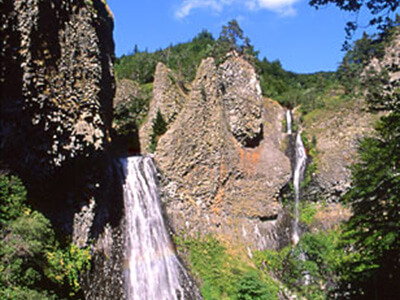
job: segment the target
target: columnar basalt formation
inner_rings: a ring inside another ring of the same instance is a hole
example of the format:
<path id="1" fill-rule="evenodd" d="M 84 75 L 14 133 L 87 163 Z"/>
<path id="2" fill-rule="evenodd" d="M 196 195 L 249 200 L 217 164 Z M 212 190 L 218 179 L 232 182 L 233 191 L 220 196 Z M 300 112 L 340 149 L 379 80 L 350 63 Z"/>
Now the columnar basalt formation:
<path id="1" fill-rule="evenodd" d="M 159 62 L 156 67 L 154 81 L 153 96 L 150 103 L 149 112 L 145 122 L 140 129 L 139 134 L 141 146 L 141 152 L 146 153 L 150 144 L 150 137 L 152 133 L 152 126 L 158 112 L 160 113 L 167 124 L 171 124 L 175 119 L 185 103 L 187 96 L 183 88 L 177 84 L 174 73 L 163 64 L 164 63 Z"/>
<path id="2" fill-rule="evenodd" d="M 283 152 L 285 135 L 281 127 L 285 112 L 283 108 L 275 102 L 261 97 L 258 80 L 253 67 L 242 58 L 232 54 L 219 68 L 212 58 L 205 59 L 199 67 L 189 98 L 167 132 L 160 138 L 155 155 L 157 164 L 163 175 L 164 193 L 167 213 L 175 231 L 193 235 L 213 233 L 230 242 L 247 246 L 253 249 L 275 247 L 277 243 L 275 234 L 282 207 L 276 198 L 280 188 L 290 179 L 290 162 Z"/>
<path id="3" fill-rule="evenodd" d="M 72 235 L 73 241 L 81 247 L 87 245 L 89 239 L 103 232 L 103 239 L 99 239 L 95 247 L 98 252 L 108 253 L 116 247 L 118 241 L 108 238 L 117 233 L 104 229 L 118 225 L 122 209 L 118 187 L 118 181 L 108 153 L 112 116 L 112 103 L 115 87 L 113 65 L 114 57 L 113 18 L 104 0 L 57 0 L 51 1 L 29 0 L 1 0 L 0 5 L 0 132 L 0 169 L 4 166 L 20 176 L 27 186 L 32 206 L 45 214 L 59 231 Z M 103 288 L 108 291 L 117 287 L 118 275 L 116 279 Z M 99 264 L 92 263 L 97 272 L 106 274 L 107 268 L 98 268 Z M 104 254 L 108 258 L 113 255 Z M 98 260 L 95 254 L 94 261 Z"/>
<path id="4" fill-rule="evenodd" d="M 78 157 L 88 157 L 107 148 L 109 140 L 112 112 L 112 100 L 114 93 L 114 82 L 113 67 L 114 45 L 112 38 L 113 20 L 105 3 L 101 0 L 87 1 L 73 1 L 5 0 L 0 2 L 1 10 L 1 36 L 2 46 L 0 52 L 1 129 L 0 134 L 2 158 L 28 182 L 51 178 L 57 169 Z"/>

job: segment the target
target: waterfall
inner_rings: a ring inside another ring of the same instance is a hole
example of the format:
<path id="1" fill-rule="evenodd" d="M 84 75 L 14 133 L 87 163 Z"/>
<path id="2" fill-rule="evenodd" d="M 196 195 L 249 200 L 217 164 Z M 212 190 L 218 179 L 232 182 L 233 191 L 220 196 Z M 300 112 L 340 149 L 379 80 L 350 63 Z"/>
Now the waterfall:
<path id="1" fill-rule="evenodd" d="M 295 218 L 293 228 L 293 232 L 292 239 L 294 244 L 297 244 L 299 240 L 299 213 L 300 191 L 300 184 L 303 178 L 306 165 L 307 156 L 305 150 L 301 136 L 301 132 L 298 132 L 296 137 L 295 154 L 295 168 L 294 172 L 293 181 L 295 197 Z"/>
<path id="2" fill-rule="evenodd" d="M 292 111 L 288 110 L 286 112 L 286 118 L 287 130 L 287 134 L 291 135 L 292 133 L 292 119 L 291 112 Z"/>
<path id="3" fill-rule="evenodd" d="M 184 289 L 181 277 L 189 278 L 185 270 L 176 256 L 165 225 L 160 204 L 156 176 L 156 169 L 150 157 L 129 157 L 120 160 L 125 174 L 124 193 L 125 215 L 125 234 L 126 238 L 125 253 L 126 262 L 125 269 L 126 291 L 128 300 L 175 300 L 184 298 Z"/>

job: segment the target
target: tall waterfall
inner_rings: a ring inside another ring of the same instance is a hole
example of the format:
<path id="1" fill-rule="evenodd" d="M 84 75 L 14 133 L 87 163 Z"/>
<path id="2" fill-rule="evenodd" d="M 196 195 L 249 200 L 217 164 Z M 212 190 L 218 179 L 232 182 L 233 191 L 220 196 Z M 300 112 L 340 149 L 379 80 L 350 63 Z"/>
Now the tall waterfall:
<path id="1" fill-rule="evenodd" d="M 292 117 L 291 112 L 292 111 L 288 110 L 286 112 L 286 118 L 287 130 L 287 134 L 291 135 L 292 133 Z"/>
<path id="2" fill-rule="evenodd" d="M 181 283 L 182 277 L 188 277 L 183 267 L 176 256 L 164 223 L 158 192 L 155 167 L 150 157 L 129 157 L 121 160 L 125 175 L 124 193 L 125 215 L 126 229 L 125 227 L 126 242 L 125 256 L 127 260 L 125 273 L 127 300 L 175 300 L 184 298 L 184 289 Z"/>
<path id="3" fill-rule="evenodd" d="M 295 168 L 294 172 L 293 181 L 295 197 L 295 219 L 294 221 L 292 239 L 294 244 L 297 244 L 299 240 L 299 214 L 300 192 L 300 184 L 303 178 L 306 165 L 307 155 L 302 141 L 301 132 L 298 132 L 296 137 L 295 154 Z"/>

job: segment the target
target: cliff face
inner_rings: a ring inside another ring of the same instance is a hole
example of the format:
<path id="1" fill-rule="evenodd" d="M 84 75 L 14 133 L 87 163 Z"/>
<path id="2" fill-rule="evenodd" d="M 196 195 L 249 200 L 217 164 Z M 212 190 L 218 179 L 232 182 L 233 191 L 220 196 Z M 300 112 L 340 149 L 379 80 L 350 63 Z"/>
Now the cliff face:
<path id="1" fill-rule="evenodd" d="M 30 0 L 0 0 L 0 67 L 0 133 L 1 167 L 6 167 L 19 174 L 27 186 L 33 206 L 47 215 L 56 228 L 72 235 L 73 242 L 80 246 L 86 246 L 90 237 L 97 237 L 102 233 L 96 244 L 93 265 L 96 274 L 91 274 L 87 286 L 86 293 L 91 293 L 94 287 L 101 281 L 101 288 L 94 289 L 101 299 L 118 299 L 122 289 L 120 263 L 122 237 L 114 228 L 119 225 L 122 209 L 120 183 L 117 169 L 108 153 L 112 116 L 112 104 L 115 87 L 113 70 L 114 46 L 112 34 L 113 22 L 111 13 L 103 0 L 58 0 L 52 1 Z M 105 280 L 111 272 L 116 275 L 109 280 Z"/>
<path id="2" fill-rule="evenodd" d="M 186 92 L 175 82 L 175 74 L 162 63 L 160 61 L 157 65 L 154 77 L 154 81 L 153 96 L 146 121 L 140 129 L 139 135 L 141 146 L 141 152 L 146 153 L 148 150 L 150 143 L 150 137 L 152 133 L 152 126 L 158 112 L 160 112 L 166 122 L 170 124 L 174 121 L 178 114 L 181 110 L 188 96 L 184 93 Z"/>
<path id="3" fill-rule="evenodd" d="M 112 38 L 113 21 L 105 3 L 101 0 L 89 1 L 74 1 L 2 0 L 0 4 L 2 30 L 1 35 L 2 46 L 0 52 L 1 129 L 0 134 L 2 159 L 13 169 L 20 173 L 25 180 L 29 182 L 51 177 L 57 169 L 77 157 L 88 157 L 107 148 L 112 115 L 112 100 L 114 93 L 113 60 L 114 46 Z"/>
<path id="4" fill-rule="evenodd" d="M 306 131 L 309 136 L 309 141 L 313 135 L 317 142 L 316 146 L 317 154 L 317 171 L 314 178 L 326 199 L 336 201 L 349 187 L 351 183 L 351 173 L 350 166 L 357 161 L 357 151 L 358 143 L 363 137 L 373 134 L 374 124 L 379 116 L 366 112 L 366 106 L 363 100 L 356 102 L 350 102 L 338 107 L 334 110 L 323 110 L 314 112 L 314 116 L 310 118 L 306 118 Z"/>
<path id="5" fill-rule="evenodd" d="M 281 213 L 281 206 L 276 199 L 279 190 L 288 180 L 291 172 L 289 160 L 282 151 L 285 137 L 281 127 L 284 110 L 274 101 L 262 98 L 254 68 L 246 61 L 236 55 L 232 55 L 218 68 L 211 58 L 204 60 L 199 68 L 187 101 L 165 134 L 159 140 L 155 156 L 157 165 L 162 172 L 166 210 L 173 229 L 177 232 L 193 235 L 213 233 L 230 242 L 259 249 L 276 246 L 276 240 L 273 236 Z M 170 99 L 160 97 L 162 102 Z M 150 107 L 155 104 L 153 99 Z"/>

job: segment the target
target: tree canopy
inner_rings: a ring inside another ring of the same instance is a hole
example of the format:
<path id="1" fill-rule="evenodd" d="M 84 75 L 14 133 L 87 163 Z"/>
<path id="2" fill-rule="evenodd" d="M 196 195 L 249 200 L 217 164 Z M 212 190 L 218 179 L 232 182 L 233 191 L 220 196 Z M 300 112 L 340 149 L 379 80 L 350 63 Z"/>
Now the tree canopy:
<path id="1" fill-rule="evenodd" d="M 358 15 L 362 10 L 366 10 L 372 15 L 367 25 L 375 27 L 380 31 L 383 31 L 387 28 L 393 26 L 393 22 L 395 18 L 394 14 L 398 9 L 400 5 L 400 0 L 310 0 L 309 4 L 317 9 L 330 4 L 336 5 L 339 9 L 357 14 L 355 20 L 347 22 L 345 29 L 347 37 L 347 40 L 344 45 L 346 49 L 350 46 L 348 40 L 351 39 L 354 33 L 360 25 L 357 20 Z"/>

